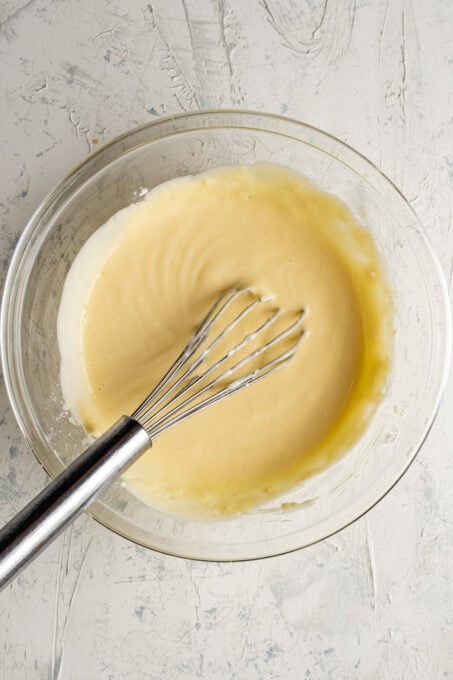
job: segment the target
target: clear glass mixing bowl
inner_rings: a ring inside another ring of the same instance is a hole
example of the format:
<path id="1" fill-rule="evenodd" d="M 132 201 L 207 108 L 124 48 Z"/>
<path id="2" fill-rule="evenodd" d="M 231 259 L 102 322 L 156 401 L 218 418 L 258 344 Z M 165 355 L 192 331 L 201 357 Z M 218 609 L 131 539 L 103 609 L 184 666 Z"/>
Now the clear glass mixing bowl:
<path id="1" fill-rule="evenodd" d="M 393 367 L 382 404 L 361 440 L 336 464 L 268 506 L 227 521 L 197 521 L 178 518 L 144 505 L 118 481 L 90 510 L 93 517 L 120 534 L 144 546 L 185 557 L 212 560 L 235 560 L 265 557 L 304 547 L 337 531 L 370 509 L 397 481 L 415 457 L 435 417 L 447 374 L 450 345 L 450 320 L 446 290 L 439 264 L 413 211 L 397 189 L 365 158 L 329 135 L 301 123 L 273 115 L 236 111 L 207 111 L 159 120 L 119 137 L 83 162 L 44 200 L 27 225 L 18 244 L 7 276 L 2 309 L 2 357 L 5 381 L 17 421 L 40 462 L 52 478 L 87 445 L 85 433 L 64 410 L 60 388 L 56 320 L 64 280 L 71 263 L 88 237 L 113 214 L 135 200 L 140 187 L 150 188 L 166 180 L 220 166 L 268 161 L 279 162 L 304 173 L 323 189 L 337 195 L 355 211 L 362 223 L 372 231 L 386 266 L 394 297 L 396 330 Z"/>

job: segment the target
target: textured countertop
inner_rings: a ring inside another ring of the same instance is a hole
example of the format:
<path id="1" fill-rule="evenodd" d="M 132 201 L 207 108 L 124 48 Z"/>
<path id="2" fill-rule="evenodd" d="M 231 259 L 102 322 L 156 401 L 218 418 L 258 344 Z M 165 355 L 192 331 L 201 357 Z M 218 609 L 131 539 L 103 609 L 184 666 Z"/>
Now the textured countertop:
<path id="1" fill-rule="evenodd" d="M 29 216 L 49 189 L 89 152 L 118 134 L 163 115 L 209 107 L 241 107 L 286 114 L 329 131 L 368 156 L 400 187 L 425 225 L 441 260 L 451 292 L 453 265 L 452 198 L 453 192 L 453 15 L 450 0 L 42 0 L 0 0 L 0 266 L 2 283 L 15 242 Z M 365 517 L 327 541 L 287 556 L 244 564 L 204 564 L 154 554 L 115 536 L 85 515 L 0 596 L 0 677 L 5 680 L 230 679 L 434 680 L 453 677 L 453 390 L 451 381 L 439 415 L 421 453 L 397 487 Z M 43 486 L 47 478 L 20 436 L 2 384 L 0 391 L 0 522 L 6 520 Z"/>

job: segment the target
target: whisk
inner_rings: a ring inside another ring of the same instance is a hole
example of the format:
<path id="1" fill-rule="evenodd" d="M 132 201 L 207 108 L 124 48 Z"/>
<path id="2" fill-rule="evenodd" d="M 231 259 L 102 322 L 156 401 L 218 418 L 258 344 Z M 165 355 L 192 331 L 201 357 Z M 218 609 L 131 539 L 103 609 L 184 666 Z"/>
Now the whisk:
<path id="1" fill-rule="evenodd" d="M 145 451 L 150 448 L 155 439 L 169 428 L 223 399 L 261 380 L 288 364 L 294 355 L 304 336 L 302 325 L 304 310 L 300 311 L 294 321 L 284 328 L 278 320 L 282 315 L 282 309 L 272 309 L 257 326 L 242 335 L 244 324 L 254 319 L 270 299 L 254 295 L 250 289 L 234 287 L 225 292 L 214 304 L 173 365 L 131 416 L 123 416 L 61 473 L 34 499 L 0 530 L 0 589 L 8 583 Z M 228 336 L 234 328 L 241 329 L 242 340 L 235 344 L 228 343 Z"/>

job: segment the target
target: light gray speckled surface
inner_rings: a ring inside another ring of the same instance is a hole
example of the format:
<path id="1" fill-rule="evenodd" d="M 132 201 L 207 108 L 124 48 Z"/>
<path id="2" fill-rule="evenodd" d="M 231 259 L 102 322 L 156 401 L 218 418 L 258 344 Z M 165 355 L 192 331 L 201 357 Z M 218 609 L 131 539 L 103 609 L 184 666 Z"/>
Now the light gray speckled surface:
<path id="1" fill-rule="evenodd" d="M 237 106 L 287 114 L 328 130 L 364 153 L 399 185 L 425 224 L 441 258 L 451 291 L 453 264 L 451 198 L 453 191 L 453 25 L 451 0 L 195 0 L 27 0 L 2 0 L 0 7 L 0 237 L 2 282 L 18 233 L 45 193 L 95 146 L 132 127 L 161 115 L 204 107 Z M 114 535 L 84 516 L 0 596 L 0 676 L 6 680 L 186 679 L 376 680 L 453 678 L 453 421 L 453 389 L 451 383 L 442 410 L 422 452 L 396 489 L 367 516 L 329 540 L 298 553 L 261 562 L 229 565 L 194 563 L 147 552 Z M 0 521 L 4 521 L 44 484 L 46 477 L 20 436 L 2 386 L 1 390 Z"/>

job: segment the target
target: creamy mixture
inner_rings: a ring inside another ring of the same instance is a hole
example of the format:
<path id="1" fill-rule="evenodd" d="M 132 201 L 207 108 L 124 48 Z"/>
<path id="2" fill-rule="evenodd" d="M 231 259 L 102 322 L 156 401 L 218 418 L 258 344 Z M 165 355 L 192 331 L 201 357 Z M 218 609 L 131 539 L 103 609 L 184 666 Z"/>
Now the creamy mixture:
<path id="1" fill-rule="evenodd" d="M 258 293 L 272 296 L 280 307 L 289 310 L 307 309 L 304 324 L 306 335 L 293 361 L 270 377 L 196 415 L 161 435 L 150 450 L 124 475 L 128 488 L 145 502 L 177 514 L 201 517 L 227 516 L 264 503 L 328 465 L 346 451 L 362 433 L 381 398 L 389 366 L 391 346 L 391 302 L 378 254 L 369 232 L 361 227 L 344 203 L 312 186 L 304 177 L 276 164 L 262 164 L 221 169 L 165 183 L 150 192 L 145 199 L 118 212 L 88 240 L 75 260 L 65 284 L 58 320 L 62 386 L 67 405 L 89 433 L 100 434 L 121 415 L 131 414 L 172 363 L 217 296 L 233 285 L 249 286 Z"/>

